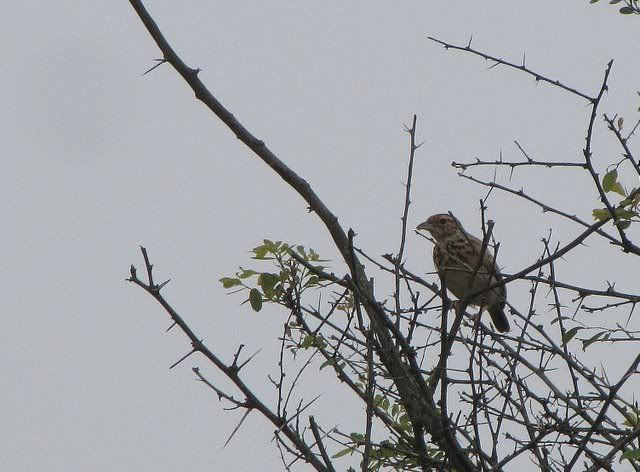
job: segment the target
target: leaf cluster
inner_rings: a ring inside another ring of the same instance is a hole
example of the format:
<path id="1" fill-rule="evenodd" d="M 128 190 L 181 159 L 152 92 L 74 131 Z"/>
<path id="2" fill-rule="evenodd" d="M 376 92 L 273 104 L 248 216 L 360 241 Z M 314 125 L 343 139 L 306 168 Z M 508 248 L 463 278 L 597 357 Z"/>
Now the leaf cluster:
<path id="1" fill-rule="evenodd" d="M 619 13 L 625 15 L 640 14 L 640 7 L 637 0 L 624 0 L 624 6 L 619 8 Z M 623 0 L 610 0 L 609 4 L 613 5 L 617 5 L 623 2 Z M 600 1 L 598 0 L 590 0 L 591 5 Z"/>
<path id="2" fill-rule="evenodd" d="M 618 179 L 618 171 L 617 166 L 607 172 L 602 179 L 602 188 L 605 193 L 613 193 L 618 195 L 624 197 L 614 209 L 616 225 L 623 230 L 629 228 L 632 222 L 637 220 L 640 216 L 640 188 L 634 188 L 628 193 Z M 595 220 L 601 221 L 611 218 L 611 211 L 607 208 L 593 209 L 593 216 Z"/>
<path id="3" fill-rule="evenodd" d="M 309 288 L 321 286 L 319 278 L 307 267 L 300 260 L 319 271 L 323 271 L 325 266 L 319 264 L 329 262 L 320 258 L 319 254 L 311 248 L 306 248 L 301 245 L 294 245 L 282 242 L 264 239 L 262 244 L 252 249 L 252 259 L 263 262 L 272 262 L 272 271 L 258 270 L 240 267 L 234 276 L 227 276 L 219 279 L 225 289 L 234 289 L 231 293 L 242 292 L 248 292 L 247 298 L 243 303 L 249 303 L 253 310 L 257 312 L 261 311 L 264 302 L 280 303 L 285 305 L 289 304 L 293 293 L 301 294 Z M 292 255 L 294 252 L 297 258 Z"/>

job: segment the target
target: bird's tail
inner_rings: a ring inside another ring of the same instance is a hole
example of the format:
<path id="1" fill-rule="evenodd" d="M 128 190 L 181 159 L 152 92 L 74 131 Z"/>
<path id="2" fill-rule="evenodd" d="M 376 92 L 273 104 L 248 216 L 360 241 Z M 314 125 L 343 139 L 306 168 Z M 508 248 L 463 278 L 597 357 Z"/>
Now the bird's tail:
<path id="1" fill-rule="evenodd" d="M 500 304 L 489 306 L 488 310 L 495 328 L 500 332 L 508 332 L 510 329 L 510 325 L 508 320 L 504 312 L 504 305 Z"/>

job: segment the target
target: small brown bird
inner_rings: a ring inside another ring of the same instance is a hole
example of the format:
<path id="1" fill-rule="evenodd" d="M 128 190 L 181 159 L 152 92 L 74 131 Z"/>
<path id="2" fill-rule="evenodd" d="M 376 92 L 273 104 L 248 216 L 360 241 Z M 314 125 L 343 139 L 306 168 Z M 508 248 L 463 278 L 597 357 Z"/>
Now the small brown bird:
<path id="1" fill-rule="evenodd" d="M 485 253 L 471 284 L 473 272 L 477 265 L 482 249 L 482 241 L 466 232 L 458 220 L 452 214 L 437 214 L 430 217 L 424 222 L 417 226 L 416 230 L 426 230 L 432 235 L 436 243 L 433 250 L 433 259 L 435 267 L 446 286 L 455 296 L 461 299 L 466 295 L 479 291 L 502 279 L 501 275 L 489 248 L 485 249 Z M 506 297 L 506 288 L 504 285 L 476 297 L 469 304 L 486 308 L 496 329 L 501 332 L 507 332 L 511 328 L 504 312 Z"/>

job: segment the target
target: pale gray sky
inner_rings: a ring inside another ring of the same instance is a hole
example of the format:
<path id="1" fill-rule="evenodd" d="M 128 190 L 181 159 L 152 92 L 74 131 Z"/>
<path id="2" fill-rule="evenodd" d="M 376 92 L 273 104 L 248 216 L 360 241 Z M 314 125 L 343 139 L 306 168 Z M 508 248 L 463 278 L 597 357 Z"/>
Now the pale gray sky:
<path id="1" fill-rule="evenodd" d="M 238 343 L 245 343 L 248 353 L 264 349 L 245 374 L 266 401 L 275 394 L 265 375 L 274 372 L 283 313 L 269 308 L 257 315 L 224 292 L 217 279 L 248 263 L 247 251 L 266 237 L 304 243 L 336 261 L 337 256 L 316 217 L 306 212 L 304 203 L 207 112 L 169 65 L 141 77 L 160 54 L 128 2 L 42 2 L 6 0 L 0 20 L 3 67 L 0 83 L 0 196 L 6 207 L 0 248 L 3 324 L 0 351 L 2 380 L 0 470 L 65 471 L 282 470 L 269 425 L 255 413 L 226 448 L 221 449 L 241 413 L 224 411 L 212 393 L 194 381 L 191 366 L 207 364 L 195 356 L 170 372 L 167 368 L 190 348 L 177 330 L 164 334 L 169 319 L 151 298 L 125 281 L 130 263 L 141 264 L 138 244 L 147 246 L 160 278 L 173 278 L 164 294 L 217 354 L 230 361 Z M 598 90 L 606 62 L 615 59 L 610 88 L 600 110 L 633 118 L 638 105 L 638 18 L 623 17 L 605 3 L 590 7 L 588 1 L 484 2 L 408 1 L 272 2 L 148 1 L 146 5 L 173 46 L 189 65 L 202 68 L 201 78 L 237 118 L 310 183 L 343 223 L 359 232 L 359 244 L 375 255 L 397 250 L 408 139 L 402 128 L 417 113 L 419 137 L 426 141 L 416 160 L 411 226 L 435 212 L 451 210 L 478 233 L 478 200 L 485 191 L 457 177 L 449 162 L 496 158 L 501 149 L 506 158 L 519 159 L 515 138 L 537 159 L 579 160 L 589 111 L 586 102 L 511 70 L 496 68 L 478 58 L 445 50 L 426 39 L 429 35 L 460 44 L 473 35 L 476 48 L 518 62 L 525 54 L 530 67 L 593 94 Z M 565 243 L 579 230 L 524 203 L 496 194 L 489 204 L 501 244 L 500 263 L 508 272 L 526 266 L 539 255 L 541 238 L 550 226 Z M 587 218 L 597 203 L 586 173 L 539 170 L 516 171 L 512 184 Z M 619 280 L 617 288 L 637 291 L 638 267 L 599 241 L 567 258 L 559 270 L 568 280 L 604 286 L 604 280 Z M 362 429 L 359 412 L 344 415 L 343 390 L 325 370 L 301 392 L 324 391 L 314 412 L 327 428 L 337 423 L 346 431 Z M 601 168 L 620 158 L 616 147 L 599 120 L 595 138 L 596 161 Z M 426 244 L 410 233 L 407 251 L 408 265 L 421 273 L 431 270 Z M 512 302 L 526 301 L 526 285 L 510 288 Z M 207 369 L 211 379 L 221 383 L 221 376 Z M 506 170 L 497 176 L 508 183 Z"/>

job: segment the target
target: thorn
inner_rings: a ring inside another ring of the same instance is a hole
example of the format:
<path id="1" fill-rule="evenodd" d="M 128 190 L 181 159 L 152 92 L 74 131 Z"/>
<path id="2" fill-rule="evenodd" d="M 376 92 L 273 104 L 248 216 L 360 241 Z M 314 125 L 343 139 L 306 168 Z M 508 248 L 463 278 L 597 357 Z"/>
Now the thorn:
<path id="1" fill-rule="evenodd" d="M 165 333 L 170 331 L 170 330 L 178 323 L 174 321 L 166 330 Z"/>
<path id="2" fill-rule="evenodd" d="M 156 290 L 159 291 L 171 281 L 171 279 L 167 279 L 167 280 L 163 282 L 156 287 Z"/>
<path id="3" fill-rule="evenodd" d="M 223 448 L 225 448 L 228 443 L 229 443 L 236 433 L 245 420 L 248 415 L 251 411 L 251 408 L 248 408 L 245 412 L 239 423 L 233 431 L 225 443 L 224 442 Z"/>
<path id="4" fill-rule="evenodd" d="M 191 355 L 197 351 L 199 347 L 202 343 L 202 341 L 199 341 L 193 348 L 192 350 L 181 358 L 171 366 L 170 366 L 169 370 L 173 369 L 175 367 L 180 363 L 186 359 Z"/>
<path id="5" fill-rule="evenodd" d="M 238 366 L 237 370 L 239 371 L 252 360 L 255 356 L 261 352 L 262 348 L 257 351 L 244 362 L 239 366 Z"/>
<path id="6" fill-rule="evenodd" d="M 163 58 L 161 59 L 154 59 L 154 61 L 158 62 L 157 64 L 153 66 L 141 75 L 142 76 L 144 76 L 151 72 L 163 64 L 169 61 Z"/>

